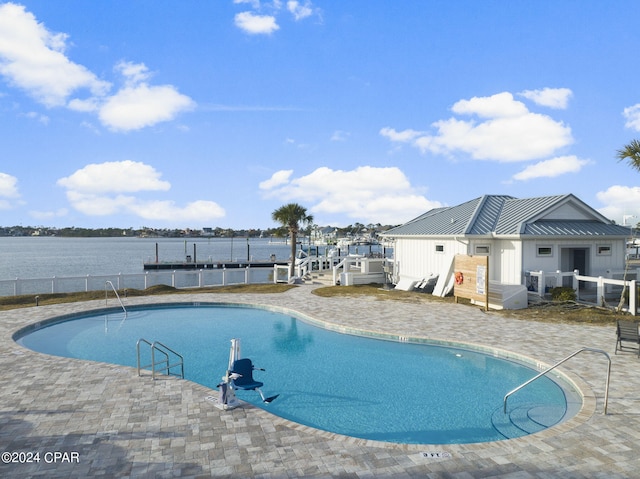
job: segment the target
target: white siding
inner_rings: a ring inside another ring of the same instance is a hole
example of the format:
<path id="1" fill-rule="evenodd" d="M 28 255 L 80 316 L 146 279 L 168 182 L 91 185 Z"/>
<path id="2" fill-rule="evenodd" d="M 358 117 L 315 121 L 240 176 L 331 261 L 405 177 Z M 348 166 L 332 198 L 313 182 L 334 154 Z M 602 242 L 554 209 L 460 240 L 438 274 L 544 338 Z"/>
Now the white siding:
<path id="1" fill-rule="evenodd" d="M 625 268 L 625 240 L 554 240 L 540 238 L 540 239 L 523 241 L 523 271 L 539 271 L 554 272 L 558 270 L 563 271 L 569 271 L 562 261 L 562 248 L 589 248 L 589 255 L 587 259 L 588 274 L 593 276 L 604 275 L 607 270 L 620 270 Z M 551 246 L 553 253 L 551 257 L 543 257 L 537 256 L 537 246 Z M 611 245 L 611 255 L 597 255 L 597 245 Z"/>
<path id="2" fill-rule="evenodd" d="M 394 254 L 397 269 L 396 273 L 404 277 L 415 278 L 425 278 L 448 270 L 450 264 L 453 257 L 457 254 L 467 254 L 467 244 L 462 242 L 450 239 L 436 239 L 426 238 L 414 239 L 398 238 L 395 245 Z M 444 245 L 444 252 L 436 252 L 436 245 Z"/>

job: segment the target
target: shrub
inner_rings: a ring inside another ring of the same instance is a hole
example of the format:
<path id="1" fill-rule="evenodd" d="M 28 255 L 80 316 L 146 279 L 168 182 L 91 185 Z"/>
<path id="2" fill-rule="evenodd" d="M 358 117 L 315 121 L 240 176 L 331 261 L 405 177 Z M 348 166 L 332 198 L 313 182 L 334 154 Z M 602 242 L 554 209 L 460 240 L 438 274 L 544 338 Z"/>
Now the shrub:
<path id="1" fill-rule="evenodd" d="M 576 301 L 576 293 L 574 289 L 570 287 L 555 287 L 550 290 L 552 300 L 557 301 Z"/>

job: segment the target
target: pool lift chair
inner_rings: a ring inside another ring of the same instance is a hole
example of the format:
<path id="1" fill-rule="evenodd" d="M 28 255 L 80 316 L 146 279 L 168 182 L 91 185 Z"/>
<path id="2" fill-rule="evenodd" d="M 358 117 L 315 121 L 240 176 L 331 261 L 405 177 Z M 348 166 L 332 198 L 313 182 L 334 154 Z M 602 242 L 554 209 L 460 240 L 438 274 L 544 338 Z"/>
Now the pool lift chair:
<path id="1" fill-rule="evenodd" d="M 257 370 L 264 371 L 264 369 L 254 367 L 252 361 L 248 358 L 240 358 L 240 339 L 235 338 L 231 340 L 231 347 L 228 366 L 226 374 L 222 378 L 222 382 L 218 384 L 219 392 L 218 400 L 216 406 L 221 409 L 232 409 L 240 405 L 235 393 L 237 389 L 257 391 L 265 404 L 269 404 L 280 395 L 276 395 L 266 398 L 260 388 L 265 384 L 259 381 L 255 381 L 253 377 L 253 370 Z"/>

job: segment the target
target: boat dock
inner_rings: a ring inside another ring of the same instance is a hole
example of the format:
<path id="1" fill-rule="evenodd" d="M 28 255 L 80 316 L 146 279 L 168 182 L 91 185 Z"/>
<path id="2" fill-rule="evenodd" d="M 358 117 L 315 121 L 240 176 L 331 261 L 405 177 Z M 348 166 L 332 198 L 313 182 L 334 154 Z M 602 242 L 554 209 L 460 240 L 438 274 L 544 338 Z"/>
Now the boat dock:
<path id="1" fill-rule="evenodd" d="M 207 261 L 200 262 L 186 261 L 182 262 L 178 261 L 171 261 L 167 262 L 159 262 L 143 263 L 144 270 L 189 270 L 212 269 L 219 269 L 258 268 L 272 268 L 276 265 L 283 266 L 289 265 L 287 261 Z"/>

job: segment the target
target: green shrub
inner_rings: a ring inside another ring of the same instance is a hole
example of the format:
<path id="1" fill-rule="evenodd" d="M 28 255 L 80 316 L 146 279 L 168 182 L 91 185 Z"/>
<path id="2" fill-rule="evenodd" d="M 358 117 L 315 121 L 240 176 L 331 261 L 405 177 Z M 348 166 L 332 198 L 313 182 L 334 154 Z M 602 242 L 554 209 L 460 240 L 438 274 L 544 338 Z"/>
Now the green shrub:
<path id="1" fill-rule="evenodd" d="M 557 301 L 576 301 L 576 293 L 574 289 L 570 287 L 555 287 L 550 290 L 552 300 Z"/>

